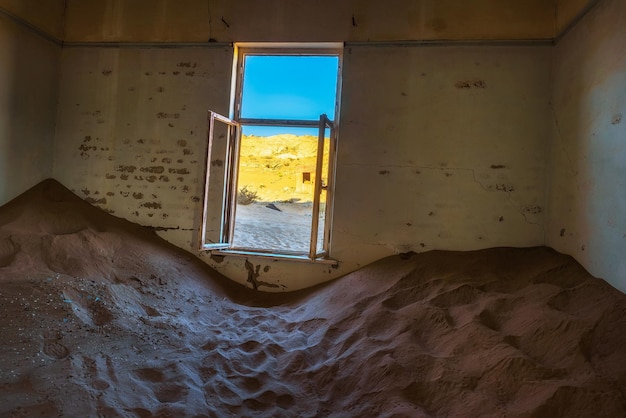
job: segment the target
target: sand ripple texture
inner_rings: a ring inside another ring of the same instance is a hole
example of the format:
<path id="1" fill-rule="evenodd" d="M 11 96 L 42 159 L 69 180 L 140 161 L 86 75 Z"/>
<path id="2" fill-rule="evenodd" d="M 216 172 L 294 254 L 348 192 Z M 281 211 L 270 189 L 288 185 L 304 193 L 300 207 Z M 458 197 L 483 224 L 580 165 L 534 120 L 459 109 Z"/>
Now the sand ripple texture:
<path id="1" fill-rule="evenodd" d="M 500 248 L 470 252 L 431 252 L 388 257 L 329 284 L 298 293 L 275 295 L 258 294 L 229 282 L 191 255 L 162 241 L 151 232 L 92 208 L 55 181 L 45 181 L 0 209 L 0 417 L 62 416 L 146 417 L 626 417 L 626 296 L 589 274 L 571 258 L 542 247 L 522 249 Z"/>

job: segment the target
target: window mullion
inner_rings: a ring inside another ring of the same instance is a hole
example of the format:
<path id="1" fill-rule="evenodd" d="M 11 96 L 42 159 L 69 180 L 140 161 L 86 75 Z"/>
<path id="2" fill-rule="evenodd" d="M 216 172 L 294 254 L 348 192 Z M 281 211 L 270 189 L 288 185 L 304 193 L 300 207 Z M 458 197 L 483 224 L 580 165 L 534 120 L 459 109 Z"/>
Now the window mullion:
<path id="1" fill-rule="evenodd" d="M 238 121 L 241 125 L 268 126 L 295 127 L 310 127 L 314 128 L 318 127 L 320 122 L 317 120 L 306 120 L 284 119 L 265 119 L 243 118 L 239 118 Z"/>
<path id="2" fill-rule="evenodd" d="M 233 171 L 236 175 L 236 169 L 233 164 L 233 144 L 236 150 L 239 129 L 239 125 L 235 121 L 209 110 L 208 120 L 209 124 L 204 194 L 202 222 L 200 235 L 200 249 L 226 249 L 230 243 L 229 232 L 232 216 L 232 181 Z M 209 226 L 209 208 L 211 204 L 211 195 L 215 200 L 219 195 L 222 203 L 218 208 L 219 215 L 214 214 L 212 219 L 219 222 L 219 226 L 214 223 L 210 225 L 217 234 L 214 241 L 208 243 L 207 230 Z M 227 142 L 222 147 L 224 148 L 220 155 L 213 155 L 214 148 L 219 146 L 220 135 L 216 135 L 217 122 L 226 126 L 227 132 Z M 215 158 L 224 158 L 224 167 L 220 170 L 219 165 L 213 167 L 212 163 Z M 213 179 L 213 175 L 217 175 L 217 184 Z"/>

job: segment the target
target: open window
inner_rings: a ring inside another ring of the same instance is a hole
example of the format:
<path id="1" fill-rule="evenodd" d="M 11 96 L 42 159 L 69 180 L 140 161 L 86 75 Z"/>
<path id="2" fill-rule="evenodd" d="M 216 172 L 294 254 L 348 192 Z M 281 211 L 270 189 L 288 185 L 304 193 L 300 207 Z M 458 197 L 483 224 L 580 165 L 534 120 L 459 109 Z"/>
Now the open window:
<path id="1" fill-rule="evenodd" d="M 337 141 L 338 95 L 340 82 L 341 48 L 336 45 L 293 46 L 238 45 L 236 49 L 236 63 L 234 67 L 235 89 L 231 118 L 208 111 L 208 148 L 200 249 L 236 253 L 320 261 L 330 260 L 335 161 Z"/>

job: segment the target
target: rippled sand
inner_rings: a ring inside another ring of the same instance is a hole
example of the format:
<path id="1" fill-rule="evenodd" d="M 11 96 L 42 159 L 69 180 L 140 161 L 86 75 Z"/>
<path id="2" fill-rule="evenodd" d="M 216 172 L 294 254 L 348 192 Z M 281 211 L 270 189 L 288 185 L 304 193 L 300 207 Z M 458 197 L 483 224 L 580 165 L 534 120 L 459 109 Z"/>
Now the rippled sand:
<path id="1" fill-rule="evenodd" d="M 448 416 L 453 417 L 613 417 L 626 416 L 626 296 L 588 273 L 571 258 L 542 247 L 523 249 L 500 248 L 471 252 L 432 252 L 391 256 L 324 286 L 296 293 L 274 295 L 254 293 L 225 279 L 191 255 L 170 245 L 149 231 L 93 208 L 53 181 L 45 181 L 0 209 L 0 416 L 36 416 L 223 417 L 227 416 L 306 417 Z"/>

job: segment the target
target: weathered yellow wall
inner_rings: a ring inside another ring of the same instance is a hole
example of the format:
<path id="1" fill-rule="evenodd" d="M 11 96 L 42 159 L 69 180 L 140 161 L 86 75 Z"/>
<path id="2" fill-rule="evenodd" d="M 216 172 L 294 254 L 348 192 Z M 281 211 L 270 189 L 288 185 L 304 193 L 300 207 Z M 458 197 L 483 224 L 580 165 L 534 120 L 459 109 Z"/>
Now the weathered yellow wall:
<path id="1" fill-rule="evenodd" d="M 397 47 L 357 45 L 346 48 L 344 58 L 342 108 L 337 169 L 337 189 L 333 236 L 333 256 L 342 261 L 339 268 L 290 262 L 270 262 L 250 257 L 251 262 L 272 268 L 258 280 L 286 286 L 280 290 L 294 290 L 336 277 L 384 256 L 398 252 L 438 249 L 471 249 L 498 246 L 526 246 L 544 244 L 545 151 L 549 138 L 547 119 L 550 85 L 551 46 L 461 46 Z M 161 236 L 196 254 L 200 217 L 206 143 L 206 110 L 228 111 L 232 49 L 219 46 L 195 48 L 129 48 L 69 47 L 64 49 L 54 176 L 88 201 L 118 216 L 159 229 Z M 230 277 L 245 284 L 247 278 L 243 258 L 227 257 L 220 264 L 207 258 L 208 262 Z"/>
<path id="2" fill-rule="evenodd" d="M 58 40 L 63 39 L 63 19 L 65 7 L 65 0 L 0 0 L 0 9 L 20 18 L 41 30 L 50 36 Z"/>
<path id="3" fill-rule="evenodd" d="M 203 194 L 203 184 L 208 108 L 227 113 L 229 100 L 229 82 L 232 63 L 232 48 L 174 48 L 170 49 L 114 48 L 64 48 L 60 103 L 57 127 L 54 176 L 88 201 L 114 214 L 141 224 L 163 228 L 169 240 L 188 250 L 197 248 L 194 231 L 199 230 L 198 206 Z"/>
<path id="4" fill-rule="evenodd" d="M 626 65 L 626 3 L 622 0 L 602 0 L 556 45 L 554 61 L 553 125 L 554 129 L 551 149 L 548 228 L 546 238 L 547 244 L 561 251 L 572 255 L 592 273 L 605 279 L 622 291 L 626 291 Z"/>
<path id="5" fill-rule="evenodd" d="M 206 42 L 211 38 L 221 42 L 244 41 L 359 41 L 475 39 L 551 39 L 554 35 L 554 3 L 543 0 L 465 0 L 394 0 L 383 2 L 363 1 L 257 0 L 222 1 L 210 0 L 68 0 L 65 40 L 69 42 L 99 41 L 116 42 Z"/>

